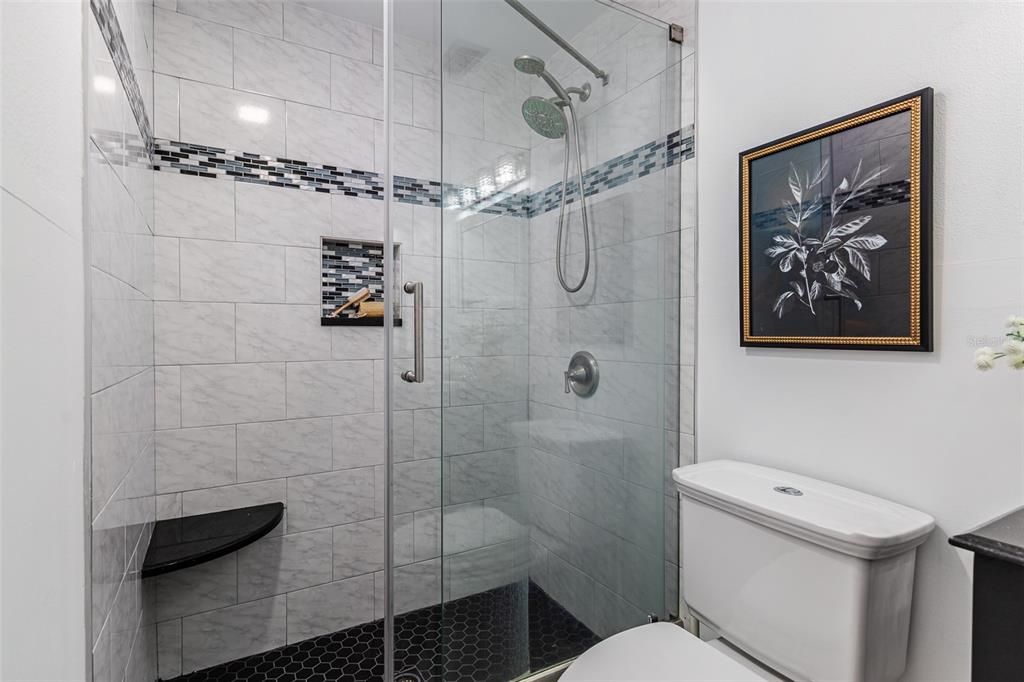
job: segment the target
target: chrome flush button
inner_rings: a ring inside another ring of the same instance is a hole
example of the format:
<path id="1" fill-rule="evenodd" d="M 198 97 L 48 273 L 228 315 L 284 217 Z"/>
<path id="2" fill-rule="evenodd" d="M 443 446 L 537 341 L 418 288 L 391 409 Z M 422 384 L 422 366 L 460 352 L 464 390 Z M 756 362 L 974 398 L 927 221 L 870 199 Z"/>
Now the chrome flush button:
<path id="1" fill-rule="evenodd" d="M 789 486 L 777 486 L 772 489 L 776 492 L 792 496 L 801 496 L 803 495 L 802 491 L 797 488 Z"/>

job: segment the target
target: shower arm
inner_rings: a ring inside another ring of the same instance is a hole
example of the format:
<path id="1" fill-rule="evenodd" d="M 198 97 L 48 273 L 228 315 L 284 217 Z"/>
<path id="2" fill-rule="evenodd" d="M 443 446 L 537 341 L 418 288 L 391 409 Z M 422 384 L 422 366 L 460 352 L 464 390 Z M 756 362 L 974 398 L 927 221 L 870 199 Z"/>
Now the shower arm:
<path id="1" fill-rule="evenodd" d="M 557 44 L 591 72 L 595 77 L 601 79 L 603 85 L 607 85 L 609 80 L 609 74 L 596 66 L 542 20 L 528 9 L 518 0 L 504 0 L 507 4 Z"/>

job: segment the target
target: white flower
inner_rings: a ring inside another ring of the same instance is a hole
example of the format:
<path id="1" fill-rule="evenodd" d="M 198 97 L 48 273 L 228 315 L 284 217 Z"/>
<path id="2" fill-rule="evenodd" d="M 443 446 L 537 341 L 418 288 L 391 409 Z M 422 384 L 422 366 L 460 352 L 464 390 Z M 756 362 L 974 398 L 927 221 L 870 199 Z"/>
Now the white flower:
<path id="1" fill-rule="evenodd" d="M 1024 356 L 1024 342 L 1016 339 L 1009 339 L 1004 344 L 1003 349 L 1006 354 L 1014 358 L 1018 356 Z"/>
<path id="2" fill-rule="evenodd" d="M 984 371 L 994 368 L 995 358 L 995 353 L 991 347 L 983 347 L 976 350 L 975 355 L 975 364 L 978 369 Z"/>
<path id="3" fill-rule="evenodd" d="M 1024 317 L 1020 316 L 1012 315 L 1007 319 L 1006 324 L 1006 328 L 1014 329 L 1024 327 Z"/>
<path id="4" fill-rule="evenodd" d="M 1012 355 L 1009 359 L 1010 366 L 1014 369 L 1019 370 L 1024 369 L 1024 355 Z"/>

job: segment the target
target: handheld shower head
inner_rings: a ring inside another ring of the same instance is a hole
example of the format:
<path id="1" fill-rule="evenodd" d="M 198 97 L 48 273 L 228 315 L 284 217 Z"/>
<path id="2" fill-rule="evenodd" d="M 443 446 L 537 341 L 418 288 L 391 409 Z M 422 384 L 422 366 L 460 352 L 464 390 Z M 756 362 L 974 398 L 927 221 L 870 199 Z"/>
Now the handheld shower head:
<path id="1" fill-rule="evenodd" d="M 516 69 L 525 74 L 532 75 L 539 75 L 545 72 L 546 68 L 545 62 L 539 58 L 529 55 L 523 55 L 514 59 L 514 65 Z"/>
<path id="2" fill-rule="evenodd" d="M 547 99 L 537 96 L 531 96 L 522 103 L 522 114 L 526 122 L 535 132 L 549 139 L 561 138 L 566 133 L 567 125 L 566 118 L 560 106 L 561 101 L 556 98 Z"/>

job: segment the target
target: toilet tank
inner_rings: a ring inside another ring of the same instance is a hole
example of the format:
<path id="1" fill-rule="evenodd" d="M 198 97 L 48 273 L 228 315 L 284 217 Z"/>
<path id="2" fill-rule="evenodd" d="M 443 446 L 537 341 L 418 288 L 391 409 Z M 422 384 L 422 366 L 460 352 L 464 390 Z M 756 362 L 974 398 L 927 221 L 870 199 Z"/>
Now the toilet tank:
<path id="1" fill-rule="evenodd" d="M 695 618 L 717 630 L 726 639 L 766 665 L 795 680 L 878 681 L 897 679 L 905 669 L 916 551 L 935 525 L 931 516 L 901 505 L 836 485 L 774 469 L 728 460 L 720 460 L 678 468 L 672 473 L 681 497 L 682 596 Z"/>

